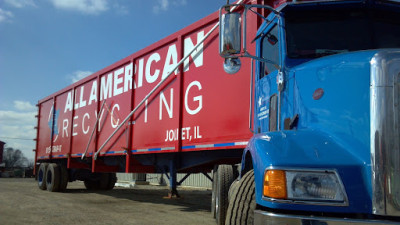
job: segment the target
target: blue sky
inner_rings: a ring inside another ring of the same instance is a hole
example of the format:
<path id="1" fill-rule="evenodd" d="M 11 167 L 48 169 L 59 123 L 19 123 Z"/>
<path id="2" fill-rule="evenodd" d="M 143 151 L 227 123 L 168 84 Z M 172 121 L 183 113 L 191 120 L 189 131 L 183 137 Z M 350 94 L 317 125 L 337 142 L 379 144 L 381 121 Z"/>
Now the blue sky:
<path id="1" fill-rule="evenodd" d="M 216 11 L 224 4 L 226 0 L 113 0 L 0 0 L 0 140 L 6 142 L 6 147 L 11 147 L 19 149 L 29 158 L 34 159 L 34 154 L 31 150 L 35 148 L 34 139 L 36 135 L 35 131 L 37 110 L 35 106 L 39 100 L 61 89 L 82 78 L 107 66 L 169 35 Z"/>

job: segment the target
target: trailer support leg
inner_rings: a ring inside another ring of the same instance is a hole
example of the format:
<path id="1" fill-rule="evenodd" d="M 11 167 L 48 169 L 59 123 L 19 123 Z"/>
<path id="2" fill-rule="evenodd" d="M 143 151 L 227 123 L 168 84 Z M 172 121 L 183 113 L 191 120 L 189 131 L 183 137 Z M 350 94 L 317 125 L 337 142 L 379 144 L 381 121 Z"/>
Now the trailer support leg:
<path id="1" fill-rule="evenodd" d="M 168 196 L 168 198 L 180 198 L 180 196 L 177 190 L 177 175 L 176 171 L 175 160 L 171 160 L 170 162 L 169 171 L 170 175 L 169 178 L 170 186 L 170 190 Z"/>
<path id="2" fill-rule="evenodd" d="M 208 178 L 211 182 L 213 182 L 213 178 L 210 177 L 206 172 L 202 172 L 202 174 Z"/>

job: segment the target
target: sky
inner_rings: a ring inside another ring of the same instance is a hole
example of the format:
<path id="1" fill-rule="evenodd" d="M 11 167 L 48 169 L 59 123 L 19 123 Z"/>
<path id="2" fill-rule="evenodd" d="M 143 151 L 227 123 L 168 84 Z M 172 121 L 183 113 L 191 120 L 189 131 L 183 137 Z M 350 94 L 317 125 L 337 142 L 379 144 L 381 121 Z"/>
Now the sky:
<path id="1" fill-rule="evenodd" d="M 0 0 L 0 141 L 6 142 L 6 146 L 21 150 L 28 159 L 33 159 L 34 155 L 36 132 L 34 128 L 37 124 L 37 105 L 38 101 L 67 86 L 115 62 L 128 56 L 218 10 L 227 0 L 72 0 Z"/>

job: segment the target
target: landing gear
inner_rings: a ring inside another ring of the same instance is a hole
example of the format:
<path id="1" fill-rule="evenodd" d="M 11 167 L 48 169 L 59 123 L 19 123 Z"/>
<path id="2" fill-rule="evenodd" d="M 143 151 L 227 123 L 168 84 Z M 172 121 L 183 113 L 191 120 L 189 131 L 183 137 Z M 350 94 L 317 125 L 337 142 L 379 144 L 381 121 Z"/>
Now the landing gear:
<path id="1" fill-rule="evenodd" d="M 169 177 L 170 189 L 169 191 L 168 198 L 179 198 L 181 197 L 178 192 L 177 189 L 177 175 L 175 163 L 175 160 L 171 160 L 170 162 L 169 171 Z"/>
<path id="2" fill-rule="evenodd" d="M 218 225 L 222 225 L 225 224 L 226 213 L 228 206 L 228 195 L 229 189 L 234 179 L 234 171 L 232 165 L 221 165 L 214 167 L 213 176 L 213 180 L 212 201 L 211 210 L 212 214 L 216 220 Z"/>

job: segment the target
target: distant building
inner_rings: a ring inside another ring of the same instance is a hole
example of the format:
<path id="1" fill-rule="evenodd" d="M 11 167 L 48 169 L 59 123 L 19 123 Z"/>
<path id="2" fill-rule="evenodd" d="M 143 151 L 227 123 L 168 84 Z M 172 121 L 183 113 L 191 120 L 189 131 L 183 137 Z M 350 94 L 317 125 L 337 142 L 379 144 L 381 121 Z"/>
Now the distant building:
<path id="1" fill-rule="evenodd" d="M 0 164 L 2 164 L 3 160 L 3 151 L 5 143 L 1 141 L 0 142 Z"/>

